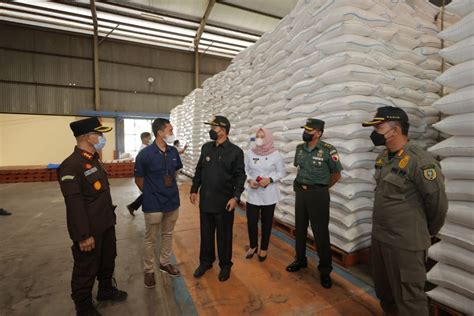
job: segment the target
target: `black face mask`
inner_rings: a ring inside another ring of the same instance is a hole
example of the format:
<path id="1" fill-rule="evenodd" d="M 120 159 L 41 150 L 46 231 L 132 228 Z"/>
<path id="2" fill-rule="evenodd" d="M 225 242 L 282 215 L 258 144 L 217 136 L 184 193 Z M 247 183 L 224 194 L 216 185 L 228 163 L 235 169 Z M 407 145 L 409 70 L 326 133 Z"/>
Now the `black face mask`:
<path id="1" fill-rule="evenodd" d="M 375 146 L 381 146 L 386 145 L 386 141 L 385 134 L 386 134 L 391 131 L 391 129 L 386 132 L 387 133 L 382 134 L 375 131 L 375 130 L 371 133 L 370 137 L 372 141 Z"/>
<path id="2" fill-rule="evenodd" d="M 218 139 L 218 133 L 215 131 L 211 129 L 209 132 L 210 139 L 215 141 L 216 140 Z"/>
<path id="3" fill-rule="evenodd" d="M 314 135 L 310 134 L 306 132 L 304 132 L 302 137 L 304 142 L 311 142 L 313 138 Z"/>

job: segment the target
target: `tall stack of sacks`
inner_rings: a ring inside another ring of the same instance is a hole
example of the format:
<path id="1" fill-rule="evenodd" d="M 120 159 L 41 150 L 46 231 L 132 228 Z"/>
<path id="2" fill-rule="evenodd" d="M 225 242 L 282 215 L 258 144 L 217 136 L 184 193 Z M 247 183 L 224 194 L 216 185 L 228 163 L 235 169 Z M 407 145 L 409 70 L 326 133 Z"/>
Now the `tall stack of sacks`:
<path id="1" fill-rule="evenodd" d="M 449 207 L 446 222 L 439 234 L 442 240 L 429 249 L 429 256 L 438 262 L 428 274 L 428 280 L 440 286 L 427 293 L 431 298 L 462 312 L 469 314 L 473 314 L 474 298 L 473 263 L 474 255 L 474 120 L 474 1 L 468 0 L 454 0 L 445 9 L 463 17 L 459 22 L 439 33 L 439 37 L 453 44 L 438 53 L 452 66 L 435 80 L 451 92 L 434 103 L 433 107 L 440 111 L 444 118 L 433 126 L 448 138 L 429 149 L 432 153 L 441 157 L 441 166 L 446 179 L 445 183 L 449 202 Z"/>
<path id="2" fill-rule="evenodd" d="M 202 89 L 196 89 L 185 97 L 182 104 L 172 110 L 171 121 L 175 129 L 175 135 L 177 139 L 179 139 L 181 144 L 187 144 L 188 147 L 184 155 L 181 156 L 183 164 L 183 168 L 182 172 L 189 176 L 193 176 L 195 171 L 195 167 L 199 158 L 201 145 L 208 139 L 205 136 L 207 130 L 204 124 L 211 116 L 204 108 L 202 103 L 203 93 Z"/>
<path id="3" fill-rule="evenodd" d="M 274 132 L 275 139 L 285 158 L 289 174 L 281 185 L 283 200 L 277 207 L 275 216 L 294 225 L 294 197 L 292 185 L 297 171 L 292 165 L 296 145 L 301 142 L 301 126 L 309 116 L 326 120 L 325 140 L 338 148 L 345 169 L 341 183 L 334 188 L 330 227 L 333 243 L 347 251 L 352 251 L 369 244 L 373 188 L 374 184 L 371 175 L 376 154 L 368 137 L 370 130 L 361 128 L 361 122 L 372 118 L 376 108 L 385 105 L 400 106 L 408 112 L 411 122 L 410 138 L 425 146 L 433 143 L 439 134 L 426 126 L 437 121 L 438 111 L 430 105 L 437 100 L 440 85 L 431 80 L 439 74 L 441 62 L 433 53 L 440 49 L 440 40 L 435 37 L 438 28 L 433 22 L 436 9 L 421 0 L 395 4 L 388 0 L 337 0 L 301 0 L 290 14 L 280 21 L 275 30 L 262 36 L 257 43 L 239 54 L 227 70 L 210 79 L 204 90 L 210 89 L 215 113 L 227 114 L 235 127 L 230 138 L 246 149 L 256 128 L 262 125 Z M 415 5 L 426 9 L 423 14 L 413 9 Z"/>
<path id="4" fill-rule="evenodd" d="M 172 109 L 170 115 L 170 121 L 173 127 L 173 131 L 176 138 L 180 140 L 180 143 L 184 143 L 184 142 L 186 138 L 187 127 L 187 123 L 185 119 L 185 109 L 183 104 L 180 104 Z"/>
<path id="5" fill-rule="evenodd" d="M 276 133 L 276 139 L 281 138 L 286 144 L 282 149 L 290 174 L 282 181 L 283 198 L 275 214 L 294 224 L 294 195 L 291 187 L 297 171 L 292 165 L 296 145 L 301 142 L 302 131 L 300 127 L 307 117 L 316 117 L 326 121 L 325 140 L 338 148 L 344 169 L 343 180 L 332 189 L 331 220 L 330 227 L 332 243 L 349 252 L 369 245 L 370 237 L 374 182 L 372 177 L 374 160 L 377 155 L 369 138 L 370 130 L 362 129 L 360 122 L 371 119 L 377 107 L 387 105 L 402 107 L 408 112 L 412 125 L 410 137 L 425 146 L 433 143 L 438 133 L 426 130 L 427 125 L 436 122 L 438 112 L 430 106 L 436 99 L 441 86 L 432 81 L 440 72 L 441 63 L 439 58 L 422 54 L 422 49 L 431 48 L 439 50 L 440 40 L 433 36 L 438 32 L 438 27 L 405 4 L 393 4 L 389 1 L 313 1 L 300 8 L 288 25 L 281 27 L 279 31 L 286 33 L 271 36 L 282 39 L 283 47 L 279 40 L 262 51 L 269 52 L 279 52 L 265 62 L 270 65 L 262 67 L 253 86 L 249 113 L 251 126 L 261 124 L 260 117 L 267 118 L 265 126 Z"/>

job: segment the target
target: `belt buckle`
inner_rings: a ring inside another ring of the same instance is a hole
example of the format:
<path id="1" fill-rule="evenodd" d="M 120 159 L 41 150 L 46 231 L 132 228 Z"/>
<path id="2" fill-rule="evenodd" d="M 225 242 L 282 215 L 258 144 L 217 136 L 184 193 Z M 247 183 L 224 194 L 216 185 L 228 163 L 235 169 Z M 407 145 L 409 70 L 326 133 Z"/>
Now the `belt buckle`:
<path id="1" fill-rule="evenodd" d="M 301 186 L 303 190 L 307 190 L 308 188 L 308 186 L 306 185 L 301 185 Z"/>

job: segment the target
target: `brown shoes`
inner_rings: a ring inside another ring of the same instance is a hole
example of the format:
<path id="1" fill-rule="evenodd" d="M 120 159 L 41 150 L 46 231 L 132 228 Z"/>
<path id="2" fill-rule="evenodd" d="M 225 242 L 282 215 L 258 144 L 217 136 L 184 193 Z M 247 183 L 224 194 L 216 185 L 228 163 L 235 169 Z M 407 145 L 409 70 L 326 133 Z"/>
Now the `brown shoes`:
<path id="1" fill-rule="evenodd" d="M 164 272 L 171 276 L 172 277 L 178 277 L 180 276 L 180 272 L 177 268 L 170 264 L 164 266 L 160 264 L 160 271 Z"/>
<path id="2" fill-rule="evenodd" d="M 155 277 L 154 273 L 145 273 L 144 278 L 144 284 L 146 288 L 154 288 L 156 285 Z"/>
<path id="3" fill-rule="evenodd" d="M 170 264 L 164 266 L 160 264 L 160 271 L 161 271 L 166 273 L 172 277 L 179 277 L 180 275 L 180 271 L 172 265 Z M 144 284 L 146 288 L 154 288 L 156 285 L 155 274 L 153 273 L 146 273 L 145 271 L 144 278 Z"/>

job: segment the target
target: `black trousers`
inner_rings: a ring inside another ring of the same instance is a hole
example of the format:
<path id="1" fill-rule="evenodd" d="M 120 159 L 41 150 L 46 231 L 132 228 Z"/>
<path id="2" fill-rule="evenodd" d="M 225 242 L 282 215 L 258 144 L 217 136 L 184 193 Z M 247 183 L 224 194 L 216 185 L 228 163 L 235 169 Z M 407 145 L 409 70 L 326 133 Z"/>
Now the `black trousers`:
<path id="1" fill-rule="evenodd" d="M 231 260 L 232 258 L 232 245 L 233 231 L 234 215 L 235 211 L 229 212 L 227 210 L 223 212 L 215 213 L 200 212 L 200 219 L 201 240 L 200 247 L 200 264 L 203 265 L 209 266 L 213 264 L 216 258 L 215 251 L 215 238 L 217 234 L 217 242 L 219 262 L 219 266 L 222 268 L 230 268 L 233 264 Z"/>
<path id="2" fill-rule="evenodd" d="M 143 198 L 143 194 L 140 194 L 137 198 L 136 200 L 129 204 L 134 210 L 138 210 L 142 205 Z"/>
<path id="3" fill-rule="evenodd" d="M 94 236 L 95 240 L 95 248 L 89 252 L 82 252 L 79 247 L 79 243 L 75 242 L 72 247 L 72 251 L 74 262 L 71 284 L 72 292 L 71 296 L 74 301 L 77 312 L 86 311 L 92 307 L 92 291 L 96 277 L 99 283 L 110 280 L 113 276 L 115 265 L 115 259 L 117 254 L 116 249 L 116 243 L 115 228 L 113 225 L 99 236 Z"/>
<path id="4" fill-rule="evenodd" d="M 276 204 L 259 206 L 247 203 L 247 222 L 248 232 L 250 244 L 250 248 L 256 248 L 258 245 L 258 225 L 259 219 L 261 220 L 261 224 L 262 230 L 261 237 L 260 250 L 266 250 L 268 249 L 273 222 L 274 212 Z"/>
<path id="5" fill-rule="evenodd" d="M 302 261 L 306 260 L 306 250 L 307 230 L 310 221 L 316 243 L 317 251 L 319 258 L 319 263 L 318 268 L 321 275 L 328 275 L 332 270 L 332 260 L 330 246 L 330 239 L 328 226 L 329 224 L 329 207 L 330 199 L 328 187 L 317 187 L 307 190 L 295 187 L 296 195 L 295 214 L 296 236 L 296 242 L 295 246 L 296 250 L 297 260 Z"/>

